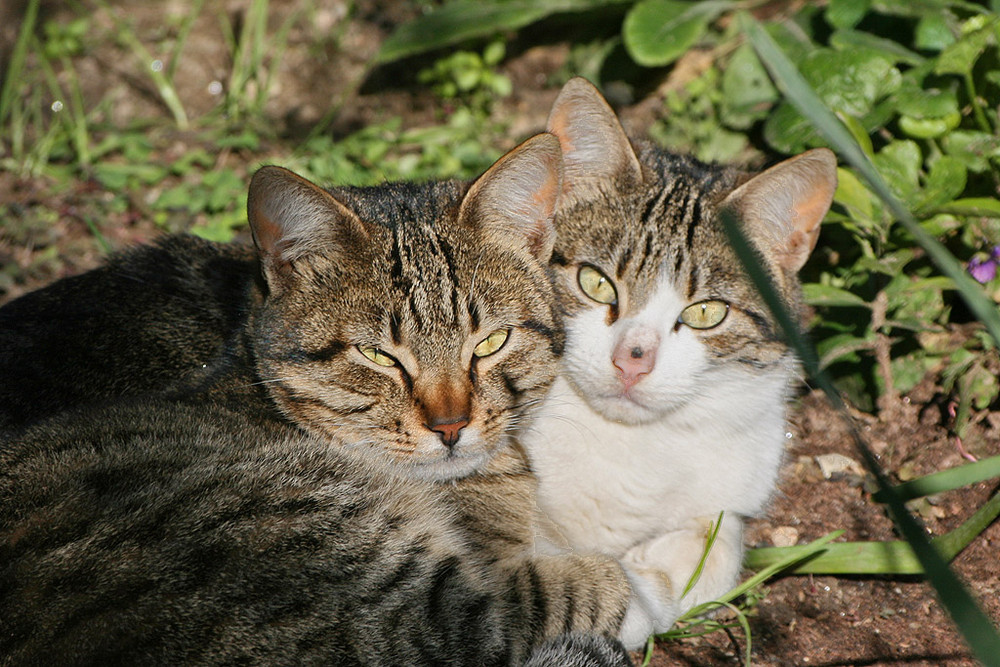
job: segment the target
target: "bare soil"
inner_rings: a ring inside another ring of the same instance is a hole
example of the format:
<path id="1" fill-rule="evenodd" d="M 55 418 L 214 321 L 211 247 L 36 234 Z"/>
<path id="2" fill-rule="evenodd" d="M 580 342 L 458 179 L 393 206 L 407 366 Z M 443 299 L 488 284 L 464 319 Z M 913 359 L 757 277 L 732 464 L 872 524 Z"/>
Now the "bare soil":
<path id="1" fill-rule="evenodd" d="M 914 577 L 785 576 L 772 580 L 750 620 L 754 665 L 966 666 L 975 664 L 929 586 Z M 295 139 L 332 108 L 337 109 L 330 130 L 339 135 L 386 117 L 401 116 L 406 125 L 430 125 L 441 112 L 428 92 L 413 83 L 412 66 L 372 72 L 366 66 L 392 27 L 418 13 L 411 4 L 376 0 L 316 0 L 311 18 L 293 27 L 266 111 L 282 138 L 252 154 L 233 150 L 218 156 L 218 164 L 247 171 L 264 160 L 291 152 Z M 0 221 L 0 303 L 55 279 L 94 267 L 105 253 L 88 224 L 95 225 L 112 249 L 148 240 L 164 230 L 152 222 L 143 196 L 132 196 L 126 210 L 109 213 L 101 204 L 111 196 L 92 181 L 80 180 L 67 186 L 45 179 L 22 179 L 0 170 L 0 203 L 8 206 L 8 219 Z M 825 479 L 815 457 L 835 453 L 860 461 L 841 419 L 817 393 L 804 393 L 792 411 L 787 462 L 768 515 L 751 523 L 748 546 L 805 543 L 836 529 L 846 530 L 843 540 L 897 540 L 891 521 L 865 488 L 864 475 L 849 470 Z M 890 476 L 910 478 L 958 465 L 964 461 L 949 427 L 947 401 L 930 381 L 876 415 L 853 415 Z M 567 44 L 555 42 L 544 46 L 513 43 L 502 69 L 514 82 L 514 93 L 493 112 L 509 121 L 511 143 L 542 128 L 569 54 Z M 129 53 L 109 40 L 76 60 L 87 108 L 111 97 L 107 119 L 123 126 L 135 118 L 170 118 Z M 212 81 L 225 81 L 230 65 L 217 20 L 219 13 L 238 15 L 245 2 L 209 0 L 186 45 L 175 84 L 191 117 L 208 112 L 218 101 L 208 90 Z M 955 559 L 954 567 L 992 619 L 1000 620 L 1000 524 L 994 524 Z M 700 666 L 738 664 L 747 639 L 740 633 L 714 635 L 657 646 L 651 664 Z M 998 489 L 995 481 L 944 494 L 918 507 L 929 533 L 942 534 L 960 524 Z M 697 74 L 705 54 L 694 54 L 618 109 L 628 130 L 639 133 L 660 115 L 662 90 Z M 151 45 L 164 39 L 165 13 L 185 11 L 186 2 L 149 3 L 119 0 L 111 4 L 134 22 L 138 36 Z M 975 456 L 1000 454 L 1000 413 L 985 413 L 963 446 Z M 13 1 L 0 10 L 0 58 L 9 52 L 25 2 Z M 199 143 L 196 133 L 174 132 L 159 158 L 165 160 Z M 300 4 L 293 0 L 271 0 L 272 28 Z M 45 17 L 70 16 L 60 3 L 45 2 Z"/>

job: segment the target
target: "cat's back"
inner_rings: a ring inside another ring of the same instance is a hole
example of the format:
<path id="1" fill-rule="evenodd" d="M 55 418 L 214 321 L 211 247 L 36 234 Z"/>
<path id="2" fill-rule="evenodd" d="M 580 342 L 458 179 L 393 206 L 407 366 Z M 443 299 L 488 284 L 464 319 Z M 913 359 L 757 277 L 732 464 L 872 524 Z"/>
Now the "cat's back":
<path id="1" fill-rule="evenodd" d="M 453 524 L 452 509 L 432 485 L 405 480 L 388 469 L 308 437 L 290 427 L 219 406 L 144 402 L 116 406 L 88 418 L 67 414 L 31 428 L 0 448 L 0 652 L 14 664 L 196 664 L 244 661 L 262 664 L 441 664 L 505 664 L 506 658 L 498 605 L 486 604 L 487 580 Z M 468 643 L 456 641 L 471 609 L 482 615 L 470 629 Z"/>
<path id="2" fill-rule="evenodd" d="M 19 427 L 63 409 L 125 394 L 164 390 L 193 381 L 221 354 L 228 342 L 242 326 L 257 273 L 255 253 L 248 246 L 216 244 L 190 236 L 168 236 L 151 245 L 136 248 L 116 256 L 97 269 L 56 282 L 0 307 L 0 427 Z"/>

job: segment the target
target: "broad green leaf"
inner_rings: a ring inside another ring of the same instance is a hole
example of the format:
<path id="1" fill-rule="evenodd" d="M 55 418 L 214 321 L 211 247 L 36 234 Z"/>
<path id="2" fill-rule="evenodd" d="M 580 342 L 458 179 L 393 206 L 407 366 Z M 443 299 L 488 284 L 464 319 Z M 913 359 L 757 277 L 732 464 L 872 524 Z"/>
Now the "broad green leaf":
<path id="1" fill-rule="evenodd" d="M 949 46 L 955 42 L 956 38 L 949 23 L 949 17 L 944 13 L 929 13 L 920 17 L 916 25 L 914 46 L 919 49 L 930 51 L 939 51 Z"/>
<path id="2" fill-rule="evenodd" d="M 807 304 L 814 306 L 831 306 L 870 307 L 866 301 L 854 293 L 833 286 L 816 283 L 805 283 L 803 287 L 803 295 Z"/>
<path id="3" fill-rule="evenodd" d="M 964 34 L 959 40 L 943 49 L 939 56 L 935 69 L 936 74 L 956 74 L 963 75 L 970 74 L 974 65 L 990 43 L 995 41 L 995 28 L 1000 21 L 1000 17 L 988 17 L 980 15 L 968 20 L 963 27 Z"/>
<path id="4" fill-rule="evenodd" d="M 387 63 L 406 57 L 453 45 L 470 39 L 488 37 L 502 31 L 519 29 L 552 14 L 560 12 L 582 11 L 612 5 L 628 4 L 630 0 L 510 0 L 504 2 L 481 2 L 477 0 L 458 0 L 446 4 L 410 22 L 401 25 L 384 41 L 376 59 L 376 63 Z"/>
<path id="5" fill-rule="evenodd" d="M 709 24 L 724 12 L 731 9 L 735 3 L 724 0 L 708 0 L 701 2 L 690 2 L 678 0 L 641 0 L 628 12 L 623 25 L 623 38 L 626 49 L 631 57 L 639 64 L 646 67 L 657 67 L 670 64 L 697 42 L 706 31 Z"/>
<path id="6" fill-rule="evenodd" d="M 1000 137 L 983 132 L 976 131 L 956 130 L 941 139 L 941 145 L 944 152 L 957 158 L 965 164 L 969 170 L 979 173 L 990 170 L 990 158 L 1000 158 Z"/>
<path id="7" fill-rule="evenodd" d="M 943 206 L 939 207 L 941 211 L 958 215 L 979 216 L 985 217 L 1000 218 L 1000 200 L 989 198 L 965 198 L 955 200 Z"/>
<path id="8" fill-rule="evenodd" d="M 914 66 L 919 65 L 925 61 L 924 57 L 902 46 L 899 42 L 877 36 L 870 33 L 851 30 L 839 30 L 830 37 L 830 44 L 839 50 L 867 49 L 878 52 L 899 62 Z"/>
<path id="9" fill-rule="evenodd" d="M 773 103 L 778 99 L 778 93 L 753 49 L 745 43 L 734 52 L 722 76 L 722 98 L 720 108 L 720 114 L 724 124 L 736 129 L 747 129 L 757 120 L 766 116 Z"/>
<path id="10" fill-rule="evenodd" d="M 965 190 L 967 179 L 967 171 L 965 165 L 958 159 L 946 155 L 938 158 L 932 165 L 927 177 L 917 208 L 921 210 L 936 208 L 950 202 L 960 195 Z"/>
<path id="11" fill-rule="evenodd" d="M 877 102 L 898 88 L 902 80 L 899 70 L 894 67 L 893 58 L 868 49 L 838 51 L 823 48 L 809 53 L 802 61 L 802 74 L 830 108 L 836 112 L 862 117 L 871 112 Z M 764 133 L 767 141 L 783 152 L 798 153 L 811 146 L 825 145 L 811 125 L 788 101 L 780 104 L 765 122 Z"/>
<path id="12" fill-rule="evenodd" d="M 873 219 L 874 212 L 873 195 L 850 170 L 838 166 L 837 172 L 838 176 L 838 184 L 835 194 L 834 201 L 844 206 L 853 217 L 865 223 L 870 223 Z"/>
<path id="13" fill-rule="evenodd" d="M 915 142 L 907 140 L 889 142 L 874 158 L 873 162 L 896 196 L 905 201 L 911 201 L 919 187 L 919 176 L 922 160 L 920 148 Z"/>
<path id="14" fill-rule="evenodd" d="M 898 112 L 917 119 L 938 118 L 947 117 L 959 112 L 959 104 L 957 96 L 954 90 L 944 90 L 936 88 L 924 88 L 915 81 L 908 79 L 895 95 L 895 104 Z"/>
<path id="15" fill-rule="evenodd" d="M 831 0 L 826 10 L 825 15 L 827 22 L 835 28 L 851 28 L 860 22 L 869 9 L 871 4 L 871 0 Z"/>

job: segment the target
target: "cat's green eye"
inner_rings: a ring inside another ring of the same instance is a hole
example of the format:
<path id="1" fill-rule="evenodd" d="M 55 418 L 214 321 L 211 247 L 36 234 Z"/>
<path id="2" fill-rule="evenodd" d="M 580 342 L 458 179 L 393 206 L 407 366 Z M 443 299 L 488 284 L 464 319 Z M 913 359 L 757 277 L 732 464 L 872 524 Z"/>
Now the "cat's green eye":
<path id="1" fill-rule="evenodd" d="M 707 300 L 690 305 L 683 310 L 679 318 L 680 322 L 694 329 L 709 329 L 719 325 L 726 317 L 729 311 L 729 303 L 719 300 Z"/>
<path id="2" fill-rule="evenodd" d="M 358 350 L 366 357 L 373 362 L 381 366 L 388 367 L 394 366 L 397 364 L 396 360 L 376 347 L 370 346 L 358 346 Z"/>
<path id="3" fill-rule="evenodd" d="M 578 282 L 583 292 L 590 298 L 599 303 L 611 305 L 617 303 L 617 293 L 615 287 L 608 277 L 594 267 L 588 265 L 580 266 L 578 274 Z"/>
<path id="4" fill-rule="evenodd" d="M 480 358 L 489 356 L 497 352 L 503 346 L 507 339 L 510 331 L 506 329 L 498 329 L 490 334 L 474 347 L 473 354 Z"/>

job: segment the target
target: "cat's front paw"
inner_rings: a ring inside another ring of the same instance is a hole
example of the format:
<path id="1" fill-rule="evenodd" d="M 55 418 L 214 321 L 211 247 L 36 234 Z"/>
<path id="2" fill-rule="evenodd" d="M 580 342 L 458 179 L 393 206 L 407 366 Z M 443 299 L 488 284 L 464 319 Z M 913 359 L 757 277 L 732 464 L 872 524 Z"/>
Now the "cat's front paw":
<path id="1" fill-rule="evenodd" d="M 706 518 L 692 519 L 684 529 L 669 532 L 631 548 L 621 560 L 634 570 L 660 573 L 661 578 L 671 582 L 673 599 L 679 615 L 696 606 L 714 600 L 728 592 L 738 581 L 742 558 L 742 522 L 740 518 L 726 516 L 709 551 L 705 553 L 708 537 L 714 527 L 712 521 Z M 660 633 L 669 628 L 656 628 Z M 700 575 L 693 579 L 700 566 Z"/>
<path id="2" fill-rule="evenodd" d="M 646 567 L 644 564 L 632 561 L 626 556 L 621 562 L 632 589 L 632 595 L 618 637 L 630 651 L 643 647 L 650 635 L 668 630 L 680 614 L 673 585 L 670 579 L 662 570 Z"/>

